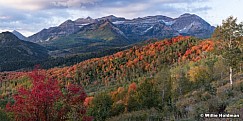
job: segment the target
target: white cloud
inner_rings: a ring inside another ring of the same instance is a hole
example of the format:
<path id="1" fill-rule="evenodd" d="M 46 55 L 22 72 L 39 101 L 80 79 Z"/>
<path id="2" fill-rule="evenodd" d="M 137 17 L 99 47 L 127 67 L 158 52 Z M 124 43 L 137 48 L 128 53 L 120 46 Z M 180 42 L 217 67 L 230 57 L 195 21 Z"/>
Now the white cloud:
<path id="1" fill-rule="evenodd" d="M 0 3 L 0 5 L 3 5 L 8 6 L 15 9 L 24 10 L 38 10 L 52 8 L 58 8 L 75 7 L 79 7 L 84 4 L 92 4 L 98 0 L 1 0 Z"/>
<path id="2" fill-rule="evenodd" d="M 152 4 L 140 3 L 137 4 L 134 3 L 127 6 L 123 7 L 112 7 L 108 9 L 106 9 L 102 12 L 107 15 L 111 14 L 115 14 L 115 15 L 124 17 L 125 16 L 127 18 L 132 18 L 137 17 L 137 16 L 145 11 L 150 10 L 148 9 L 152 6 L 150 5 Z"/>
<path id="3" fill-rule="evenodd" d="M 8 7 L 16 9 L 27 10 L 35 10 L 43 8 L 43 3 L 47 2 L 47 0 L 41 1 L 35 0 L 37 1 L 29 0 L 1 0 L 0 3 L 0 5 L 8 6 Z"/>
<path id="4" fill-rule="evenodd" d="M 10 18 L 10 16 L 0 16 L 0 20 L 6 20 Z"/>
<path id="5" fill-rule="evenodd" d="M 0 29 L 0 33 L 8 31 L 11 32 L 11 30 L 9 29 Z"/>

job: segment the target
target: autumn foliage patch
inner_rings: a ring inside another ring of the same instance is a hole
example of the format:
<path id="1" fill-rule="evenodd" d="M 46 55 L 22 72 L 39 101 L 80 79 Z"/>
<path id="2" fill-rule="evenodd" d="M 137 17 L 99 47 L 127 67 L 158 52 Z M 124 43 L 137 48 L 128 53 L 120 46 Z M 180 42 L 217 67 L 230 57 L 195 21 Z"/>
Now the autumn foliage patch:
<path id="1" fill-rule="evenodd" d="M 32 82 L 32 87 L 29 89 L 24 88 L 20 88 L 17 93 L 13 96 L 14 100 L 13 104 L 7 103 L 6 110 L 14 114 L 14 119 L 20 121 L 34 121 L 38 120 L 45 121 L 61 121 L 73 119 L 74 120 L 78 120 L 82 119 L 88 121 L 93 118 L 85 116 L 86 108 L 83 104 L 86 97 L 86 94 L 81 86 L 72 84 L 69 85 L 65 88 L 60 88 L 58 81 L 54 79 L 47 78 L 45 74 L 35 70 L 30 75 Z"/>

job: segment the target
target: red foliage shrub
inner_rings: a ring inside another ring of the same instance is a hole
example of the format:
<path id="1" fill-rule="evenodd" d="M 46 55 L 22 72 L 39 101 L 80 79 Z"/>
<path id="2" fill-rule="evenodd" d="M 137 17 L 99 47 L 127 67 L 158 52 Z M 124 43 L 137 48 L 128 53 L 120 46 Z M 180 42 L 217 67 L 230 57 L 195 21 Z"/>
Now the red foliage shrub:
<path id="1" fill-rule="evenodd" d="M 9 102 L 6 106 L 6 111 L 11 112 L 14 114 L 14 119 L 20 121 L 32 121 L 36 120 L 47 121 L 53 121 L 57 120 L 59 121 L 63 120 L 67 120 L 71 118 L 73 119 L 77 119 L 92 120 L 92 118 L 90 117 L 85 117 L 86 109 L 84 105 L 83 107 L 83 103 L 86 97 L 86 94 L 81 86 L 71 84 L 67 87 L 67 91 L 64 95 L 61 91 L 58 81 L 53 79 L 47 78 L 44 72 L 39 72 L 41 71 L 34 70 L 30 75 L 33 81 L 32 82 L 33 86 L 29 89 L 21 88 L 19 89 L 17 94 L 13 96 L 13 97 L 15 101 L 13 105 L 12 106 Z M 72 117 L 67 116 L 68 112 L 76 114 L 76 116 Z M 74 108 L 76 110 L 71 110 Z"/>

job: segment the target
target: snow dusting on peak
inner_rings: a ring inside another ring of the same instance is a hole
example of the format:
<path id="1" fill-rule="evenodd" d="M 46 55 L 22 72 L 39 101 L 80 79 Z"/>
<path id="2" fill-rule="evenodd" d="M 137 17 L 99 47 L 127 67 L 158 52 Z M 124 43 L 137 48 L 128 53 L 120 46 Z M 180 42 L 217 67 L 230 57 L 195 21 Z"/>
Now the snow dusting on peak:
<path id="1" fill-rule="evenodd" d="M 114 30 L 121 35 L 127 39 L 128 39 L 124 33 L 125 32 L 123 32 L 118 28 L 114 26 L 112 26 L 113 30 Z"/>
<path id="2" fill-rule="evenodd" d="M 122 24 L 126 21 L 114 21 L 116 22 L 111 22 L 114 24 Z"/>
<path id="3" fill-rule="evenodd" d="M 144 33 L 148 32 L 150 30 L 154 27 L 154 25 L 150 27 L 144 31 Z"/>
<path id="4" fill-rule="evenodd" d="M 167 21 L 161 20 L 166 24 L 164 25 L 170 26 L 174 24 L 175 22 L 175 20 L 171 21 Z"/>
<path id="5" fill-rule="evenodd" d="M 193 26 L 197 26 L 201 24 L 198 22 L 193 21 L 190 25 L 187 26 L 180 30 L 179 29 L 179 33 L 187 33 Z"/>

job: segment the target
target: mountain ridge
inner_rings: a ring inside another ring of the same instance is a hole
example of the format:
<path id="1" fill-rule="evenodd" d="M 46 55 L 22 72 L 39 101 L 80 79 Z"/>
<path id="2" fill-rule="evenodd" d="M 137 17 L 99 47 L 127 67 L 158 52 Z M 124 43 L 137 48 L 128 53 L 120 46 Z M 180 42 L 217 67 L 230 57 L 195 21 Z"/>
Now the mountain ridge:
<path id="1" fill-rule="evenodd" d="M 25 67 L 28 65 L 29 66 L 33 66 L 35 65 L 31 62 L 34 62 L 47 59 L 49 57 L 48 52 L 45 48 L 35 43 L 30 42 L 22 40 L 21 40 L 11 32 L 2 32 L 4 33 L 0 33 L 0 57 L 1 55 L 0 62 L 0 71 L 6 71 L 5 68 L 12 70 L 20 69 L 20 67 L 24 68 Z"/>
<path id="2" fill-rule="evenodd" d="M 120 30 L 113 24 L 108 20 L 100 20 L 95 23 L 87 25 L 83 27 L 77 32 L 73 34 L 70 34 L 70 36 L 62 37 L 58 40 L 52 41 L 48 41 L 40 43 L 41 44 L 46 47 L 51 51 L 50 54 L 54 56 L 61 56 L 72 55 L 83 54 L 93 52 L 98 52 L 98 51 L 118 49 L 123 47 L 127 45 L 129 45 L 129 40 L 123 35 L 122 35 Z"/>
<path id="3" fill-rule="evenodd" d="M 27 40 L 28 38 L 16 30 L 15 30 L 10 33 L 12 33 L 16 36 L 21 40 Z"/>
<path id="4" fill-rule="evenodd" d="M 58 38 L 68 36 L 75 33 L 79 32 L 81 28 L 86 26 L 90 24 L 98 24 L 100 20 L 106 20 L 106 19 L 110 21 L 127 36 L 127 38 L 131 39 L 132 41 L 139 36 L 142 36 L 138 41 L 142 41 L 147 39 L 148 37 L 143 36 L 145 29 L 146 30 L 148 29 L 152 26 L 159 24 L 163 24 L 168 28 L 172 29 L 173 34 L 169 34 L 165 36 L 162 35 L 154 36 L 160 39 L 163 39 L 167 37 L 171 37 L 176 36 L 180 34 L 184 34 L 194 36 L 201 38 L 206 38 L 210 37 L 214 29 L 214 27 L 200 17 L 194 14 L 185 13 L 180 16 L 176 18 L 173 18 L 161 15 L 150 16 L 134 18 L 135 19 L 127 19 L 123 17 L 117 17 L 113 15 L 111 15 L 95 19 L 91 18 L 92 17 L 83 18 L 79 18 L 73 21 L 72 20 L 68 20 L 56 27 L 51 27 L 48 29 L 44 29 L 37 33 L 29 37 L 29 41 L 40 43 L 46 41 L 54 40 L 58 40 Z M 166 31 L 166 29 L 160 28 L 159 31 L 161 32 Z M 201 35 L 197 34 L 200 33 L 197 31 L 201 31 Z M 153 35 L 150 35 L 150 39 Z"/>

